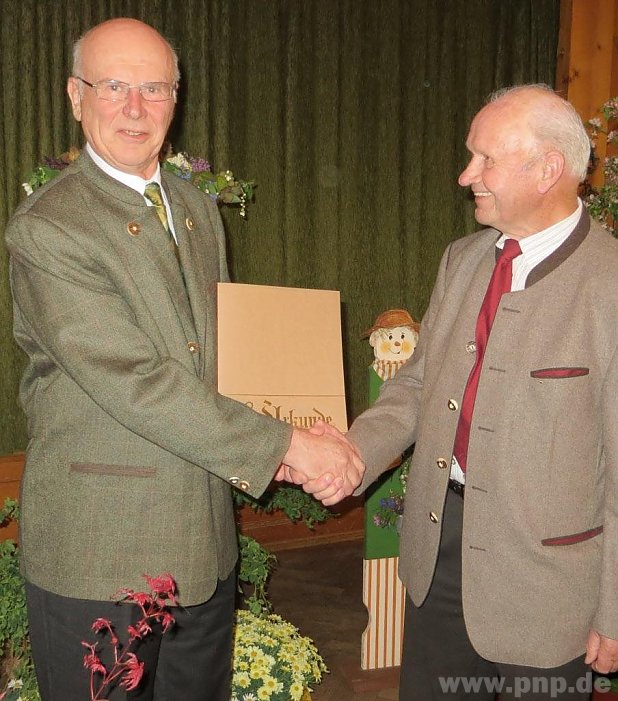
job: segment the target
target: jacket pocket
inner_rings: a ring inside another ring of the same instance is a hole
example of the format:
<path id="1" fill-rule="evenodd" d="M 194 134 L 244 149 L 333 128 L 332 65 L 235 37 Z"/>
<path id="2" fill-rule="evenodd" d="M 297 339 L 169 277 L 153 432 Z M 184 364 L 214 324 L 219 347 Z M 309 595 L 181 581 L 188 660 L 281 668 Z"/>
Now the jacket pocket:
<path id="1" fill-rule="evenodd" d="M 71 463 L 70 468 L 71 472 L 75 472 L 84 474 L 101 475 L 119 477 L 129 477 L 154 478 L 157 473 L 157 467 L 144 467 L 106 464 L 86 463 Z"/>
<path id="2" fill-rule="evenodd" d="M 555 368 L 545 368 L 531 371 L 530 376 L 534 378 L 545 379 L 562 379 L 585 376 L 589 374 L 589 368 L 583 367 L 557 367 Z"/>
<path id="3" fill-rule="evenodd" d="M 540 542 L 544 546 L 559 546 L 576 544 L 590 539 L 595 537 L 603 532 L 604 528 L 602 525 L 582 532 L 573 534 L 549 538 L 544 539 Z"/>

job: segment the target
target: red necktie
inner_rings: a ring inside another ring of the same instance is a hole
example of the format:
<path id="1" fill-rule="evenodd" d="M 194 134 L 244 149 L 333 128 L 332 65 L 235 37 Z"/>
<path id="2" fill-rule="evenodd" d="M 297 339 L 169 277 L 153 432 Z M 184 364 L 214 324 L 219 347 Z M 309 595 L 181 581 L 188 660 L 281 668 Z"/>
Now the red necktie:
<path id="1" fill-rule="evenodd" d="M 475 363 L 470 373 L 463 396 L 460 415 L 455 438 L 453 453 L 462 471 L 466 471 L 468 450 L 471 422 L 481 369 L 485 350 L 491 329 L 502 294 L 510 291 L 512 279 L 512 260 L 521 254 L 520 244 L 515 239 L 506 239 L 502 253 L 496 264 L 485 295 L 477 320 L 476 329 L 476 358 Z"/>

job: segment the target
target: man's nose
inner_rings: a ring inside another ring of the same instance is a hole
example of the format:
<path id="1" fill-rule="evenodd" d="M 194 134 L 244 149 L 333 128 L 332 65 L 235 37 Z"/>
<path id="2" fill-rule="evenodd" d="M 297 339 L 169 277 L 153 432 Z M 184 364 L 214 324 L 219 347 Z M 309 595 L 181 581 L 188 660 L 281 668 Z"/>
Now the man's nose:
<path id="1" fill-rule="evenodd" d="M 122 111 L 128 116 L 132 118 L 138 118 L 143 115 L 144 111 L 143 99 L 138 86 L 129 88 L 129 92 Z"/>
<path id="2" fill-rule="evenodd" d="M 474 157 L 470 159 L 470 160 L 466 168 L 463 170 L 458 179 L 458 184 L 464 187 L 468 186 L 475 182 L 477 182 L 480 178 L 481 169 L 479 161 Z"/>

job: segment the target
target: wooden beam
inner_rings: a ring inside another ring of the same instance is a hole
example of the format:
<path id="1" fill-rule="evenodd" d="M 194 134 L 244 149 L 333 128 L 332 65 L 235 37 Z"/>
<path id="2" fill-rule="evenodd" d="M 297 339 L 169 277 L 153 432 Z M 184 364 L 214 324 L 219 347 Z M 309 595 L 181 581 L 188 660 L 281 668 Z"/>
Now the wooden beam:
<path id="1" fill-rule="evenodd" d="M 571 19 L 569 65 L 567 97 L 577 108 L 585 120 L 596 114 L 600 106 L 611 97 L 612 77 L 612 69 L 614 61 L 614 32 L 618 0 L 571 0 Z"/>
<path id="2" fill-rule="evenodd" d="M 609 99 L 618 94 L 618 52 L 617 48 L 618 0 L 561 0 L 560 31 L 556 75 L 556 89 L 575 106 L 584 122 L 597 115 L 601 106 Z M 597 145 L 597 153 L 601 163 L 605 156 L 606 148 L 604 141 L 600 139 Z M 595 185 L 600 185 L 604 176 L 599 167 L 592 180 Z"/>

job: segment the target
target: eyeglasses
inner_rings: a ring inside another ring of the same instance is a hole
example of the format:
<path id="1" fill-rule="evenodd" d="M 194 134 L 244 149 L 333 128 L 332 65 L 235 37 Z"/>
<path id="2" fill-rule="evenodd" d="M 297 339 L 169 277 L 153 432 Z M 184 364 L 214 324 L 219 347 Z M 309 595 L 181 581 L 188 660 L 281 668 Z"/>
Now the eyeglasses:
<path id="1" fill-rule="evenodd" d="M 129 93 L 132 88 L 137 88 L 142 98 L 147 101 L 154 102 L 165 101 L 171 99 L 174 95 L 177 87 L 176 83 L 172 84 L 165 82 L 147 82 L 136 85 L 130 85 L 124 82 L 113 80 L 102 80 L 95 83 L 91 83 L 78 76 L 74 76 L 77 80 L 94 89 L 96 96 L 100 99 L 113 102 L 122 102 L 128 99 Z"/>

